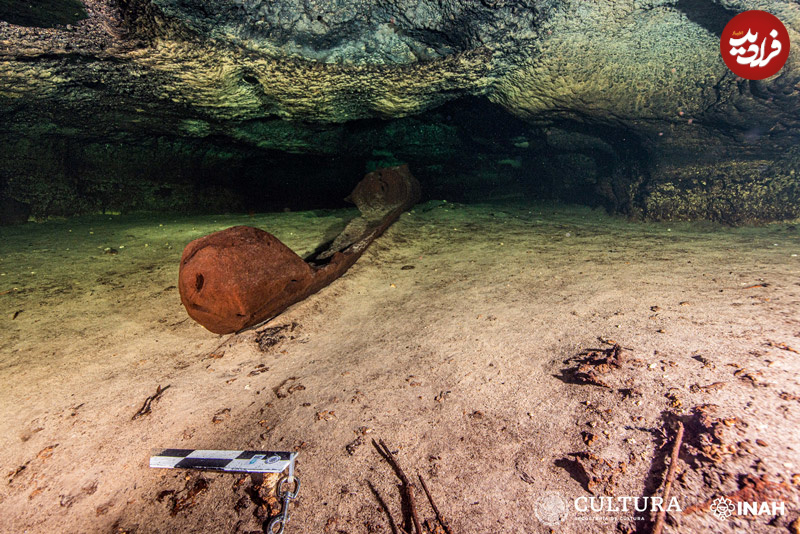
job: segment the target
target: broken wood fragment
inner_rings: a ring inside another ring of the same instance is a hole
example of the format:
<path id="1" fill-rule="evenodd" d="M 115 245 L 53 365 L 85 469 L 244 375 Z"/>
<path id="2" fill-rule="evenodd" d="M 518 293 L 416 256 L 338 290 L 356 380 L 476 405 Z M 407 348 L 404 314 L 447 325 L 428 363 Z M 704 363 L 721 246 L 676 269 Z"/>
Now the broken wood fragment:
<path id="1" fill-rule="evenodd" d="M 612 388 L 609 384 L 599 377 L 612 371 L 610 370 L 621 368 L 625 360 L 623 353 L 623 347 L 617 343 L 606 349 L 589 349 L 580 353 L 586 356 L 575 370 L 571 372 L 578 381 L 603 387 Z"/>
<path id="2" fill-rule="evenodd" d="M 147 398 L 140 409 L 132 418 L 132 421 L 151 412 L 152 403 L 157 400 L 170 385 L 168 385 L 163 388 L 159 385 L 155 393 Z"/>
<path id="3" fill-rule="evenodd" d="M 694 393 L 701 392 L 714 392 L 721 389 L 725 386 L 725 382 L 715 382 L 710 384 L 702 386 L 698 384 L 693 384 L 695 385 L 690 386 L 690 390 Z"/>
<path id="4" fill-rule="evenodd" d="M 286 336 L 283 332 L 288 329 L 289 333 L 293 332 L 298 325 L 295 321 L 290 324 L 287 324 L 266 328 L 257 332 L 255 337 L 255 341 L 262 352 L 267 352 L 286 338 Z M 294 339 L 293 335 L 290 339 Z"/>
<path id="5" fill-rule="evenodd" d="M 664 483 L 664 488 L 662 493 L 663 503 L 669 502 L 671 488 L 675 477 L 678 458 L 684 435 L 684 427 L 683 423 L 679 421 L 677 425 L 677 433 L 674 441 L 670 459 L 670 464 L 668 468 Z M 652 534 L 661 534 L 666 514 L 663 508 L 659 510 L 652 532 Z"/>
<path id="6" fill-rule="evenodd" d="M 703 461 L 709 461 L 715 464 L 721 463 L 728 457 L 738 452 L 737 446 L 729 441 L 726 429 L 741 423 L 736 418 L 723 418 L 717 417 L 718 406 L 711 404 L 704 404 L 693 407 L 693 417 L 687 421 L 689 428 L 689 433 L 692 438 L 686 445 L 687 454 Z"/>
<path id="7" fill-rule="evenodd" d="M 789 401 L 800 401 L 800 395 L 798 395 L 787 392 L 784 391 L 779 394 L 779 397 L 784 400 Z"/>
<path id="8" fill-rule="evenodd" d="M 159 501 L 163 501 L 166 497 L 170 497 L 170 514 L 174 516 L 183 511 L 196 505 L 196 500 L 199 495 L 207 491 L 210 482 L 203 478 L 198 478 L 193 481 L 187 478 L 184 490 L 180 492 L 173 490 L 167 490 L 160 492 L 156 498 Z"/>
<path id="9" fill-rule="evenodd" d="M 784 343 L 776 342 L 769 342 L 768 344 L 769 346 L 792 352 L 799 354 L 800 354 L 800 351 L 791 347 Z"/>
<path id="10" fill-rule="evenodd" d="M 400 466 L 394 455 L 382 439 L 377 441 L 372 440 L 373 445 L 381 455 L 393 469 L 400 480 L 402 486 L 401 490 L 403 495 L 410 510 L 415 532 L 415 534 L 423 534 L 420 524 L 414 499 L 414 487 Z"/>
<path id="11" fill-rule="evenodd" d="M 620 478 L 627 470 L 628 465 L 624 462 L 620 461 L 613 461 L 600 457 L 593 453 L 586 451 L 575 453 L 570 453 L 567 455 L 574 458 L 573 462 L 584 471 L 585 479 L 585 489 L 594 495 L 602 494 L 609 496 L 613 495 Z"/>
<path id="12" fill-rule="evenodd" d="M 757 288 L 765 288 L 770 286 L 770 284 L 765 282 L 764 283 L 760 283 L 748 286 L 743 288 L 745 290 Z"/>

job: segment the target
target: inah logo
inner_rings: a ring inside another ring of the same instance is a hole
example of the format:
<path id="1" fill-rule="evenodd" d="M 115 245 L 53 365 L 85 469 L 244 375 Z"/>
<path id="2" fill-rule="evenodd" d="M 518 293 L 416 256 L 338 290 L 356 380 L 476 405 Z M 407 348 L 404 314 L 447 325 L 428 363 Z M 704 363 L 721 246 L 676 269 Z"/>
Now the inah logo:
<path id="1" fill-rule="evenodd" d="M 736 508 L 733 502 L 729 499 L 725 497 L 720 497 L 715 499 L 711 506 L 711 511 L 716 515 L 718 519 L 722 520 L 726 519 L 732 515 Z"/>
<path id="2" fill-rule="evenodd" d="M 558 492 L 550 492 L 540 497 L 535 501 L 535 514 L 538 520 L 546 526 L 552 527 L 557 525 L 566 520 L 568 512 L 568 503 Z"/>
<path id="3" fill-rule="evenodd" d="M 780 515 L 786 515 L 786 509 L 785 502 L 781 501 L 762 502 L 758 501 L 747 502 L 743 501 L 734 502 L 730 499 L 725 497 L 718 497 L 712 503 L 710 509 L 716 515 L 718 519 L 724 520 L 733 515 L 742 516 L 750 516 L 769 515 L 773 516 Z"/>

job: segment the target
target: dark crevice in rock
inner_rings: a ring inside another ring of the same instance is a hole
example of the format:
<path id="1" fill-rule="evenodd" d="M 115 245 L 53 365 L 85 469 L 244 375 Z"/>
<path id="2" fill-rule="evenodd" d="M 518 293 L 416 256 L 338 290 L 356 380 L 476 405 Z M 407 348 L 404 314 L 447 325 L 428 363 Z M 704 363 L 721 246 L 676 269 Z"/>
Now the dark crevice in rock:
<path id="1" fill-rule="evenodd" d="M 749 80 L 749 85 L 750 93 L 755 97 L 763 100 L 767 100 L 771 97 L 766 90 L 765 86 L 760 81 L 756 80 Z"/>
<path id="2" fill-rule="evenodd" d="M 11 24 L 29 27 L 54 28 L 55 27 L 75 24 L 88 17 L 84 5 L 78 0 L 0 0 L 0 21 L 5 21 Z"/>
<path id="3" fill-rule="evenodd" d="M 713 0 L 678 0 L 675 4 L 675 8 L 683 12 L 689 20 L 697 24 L 718 37 L 720 37 L 725 26 L 731 19 L 740 12 L 729 9 Z"/>

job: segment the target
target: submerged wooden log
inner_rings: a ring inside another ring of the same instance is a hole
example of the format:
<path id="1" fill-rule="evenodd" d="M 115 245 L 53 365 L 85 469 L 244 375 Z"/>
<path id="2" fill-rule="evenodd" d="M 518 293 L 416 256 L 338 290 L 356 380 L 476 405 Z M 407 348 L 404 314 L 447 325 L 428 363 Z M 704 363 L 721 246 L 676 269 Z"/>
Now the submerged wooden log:
<path id="1" fill-rule="evenodd" d="M 212 332 L 220 334 L 235 332 L 260 323 L 278 315 L 288 307 L 327 286 L 353 265 L 373 240 L 379 236 L 405 211 L 420 199 L 420 186 L 405 164 L 398 167 L 380 169 L 366 175 L 348 198 L 358 207 L 362 215 L 349 223 L 328 249 L 305 261 L 271 234 L 253 227 L 237 226 L 194 240 L 186 246 L 181 259 L 178 285 L 182 302 L 191 318 Z"/>

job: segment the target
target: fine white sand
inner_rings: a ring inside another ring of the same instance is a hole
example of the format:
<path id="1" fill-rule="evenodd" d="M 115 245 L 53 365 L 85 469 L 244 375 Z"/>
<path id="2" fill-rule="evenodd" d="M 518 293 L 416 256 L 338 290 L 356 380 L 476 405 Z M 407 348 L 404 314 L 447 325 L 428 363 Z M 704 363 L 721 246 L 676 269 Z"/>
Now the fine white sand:
<path id="1" fill-rule="evenodd" d="M 668 422 L 680 417 L 688 427 L 673 493 L 685 509 L 747 486 L 744 476 L 767 476 L 786 504 L 787 516 L 717 519 L 707 510 L 670 514 L 666 532 L 775 532 L 796 518 L 800 462 L 800 353 L 800 305 L 800 229 L 788 223 L 737 229 L 690 223 L 639 224 L 581 207 L 536 204 L 457 205 L 432 201 L 403 216 L 342 278 L 259 329 L 232 336 L 214 336 L 187 318 L 175 289 L 180 252 L 191 239 L 240 223 L 269 230 L 303 256 L 336 234 L 354 211 L 337 211 L 217 217 L 105 216 L 0 229 L 0 422 L 0 532 L 261 532 L 265 509 L 259 510 L 258 479 L 222 473 L 149 469 L 148 460 L 153 447 L 299 450 L 298 474 L 303 484 L 286 532 L 325 533 L 393 532 L 391 521 L 404 522 L 397 476 L 371 445 L 372 438 L 385 440 L 411 479 L 423 474 L 442 514 L 458 534 L 551 532 L 537 517 L 539 499 L 554 492 L 568 501 L 589 495 L 588 473 L 571 454 L 590 452 L 617 471 L 609 491 L 618 496 L 658 495 L 674 433 Z M 608 348 L 599 338 L 626 346 L 624 363 L 601 377 L 610 387 L 579 383 L 572 374 L 584 349 Z M 607 532 L 646 525 L 652 514 L 577 514 L 572 510 L 557 532 Z M 713 403 L 721 434 L 712 440 L 724 454 L 715 462 L 698 452 L 705 439 L 694 407 Z M 256 341 L 261 329 L 296 323 L 281 342 L 263 352 Z M 169 384 L 148 415 L 131 420 L 146 398 Z M 173 515 L 172 506 L 200 481 L 208 484 Z M 420 489 L 416 500 L 421 521 L 435 518 Z"/>

